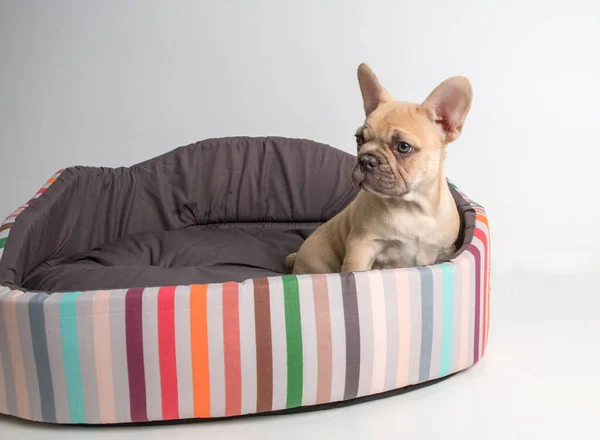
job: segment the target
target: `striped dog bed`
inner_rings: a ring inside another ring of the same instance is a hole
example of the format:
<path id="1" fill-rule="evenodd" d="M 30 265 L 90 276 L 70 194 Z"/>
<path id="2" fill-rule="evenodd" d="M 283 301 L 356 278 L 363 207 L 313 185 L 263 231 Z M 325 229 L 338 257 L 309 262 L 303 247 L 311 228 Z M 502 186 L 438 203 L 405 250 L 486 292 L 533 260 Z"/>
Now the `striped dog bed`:
<path id="1" fill-rule="evenodd" d="M 280 138 L 230 138 L 206 140 L 128 168 L 70 167 L 55 174 L 30 201 L 12 213 L 0 227 L 0 413 L 37 421 L 71 424 L 101 424 L 226 417 L 340 403 L 432 381 L 471 367 L 485 352 L 489 326 L 489 234 L 485 210 L 449 184 L 462 220 L 457 252 L 449 262 L 426 267 L 341 274 L 288 276 L 283 260 L 315 229 L 343 209 L 357 194 L 349 179 L 354 156 L 315 142 Z"/>

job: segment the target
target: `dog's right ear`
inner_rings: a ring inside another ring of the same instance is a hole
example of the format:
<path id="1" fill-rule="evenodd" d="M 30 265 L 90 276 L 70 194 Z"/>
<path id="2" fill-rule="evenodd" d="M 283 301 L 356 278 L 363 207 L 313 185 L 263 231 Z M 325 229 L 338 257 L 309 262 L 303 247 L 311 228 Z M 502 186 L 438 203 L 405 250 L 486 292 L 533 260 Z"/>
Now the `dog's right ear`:
<path id="1" fill-rule="evenodd" d="M 363 103 L 365 114 L 367 117 L 381 104 L 393 100 L 389 94 L 381 85 L 378 79 L 366 63 L 361 63 L 358 68 L 358 79 L 363 99 Z"/>
<path id="2" fill-rule="evenodd" d="M 428 111 L 429 115 L 432 120 L 441 130 L 445 135 L 445 140 L 447 143 L 452 142 L 460 136 L 464 122 L 470 109 L 472 100 L 473 93 L 471 85 L 468 79 L 464 77 L 455 76 L 441 83 L 429 96 L 425 101 L 423 105 Z"/>

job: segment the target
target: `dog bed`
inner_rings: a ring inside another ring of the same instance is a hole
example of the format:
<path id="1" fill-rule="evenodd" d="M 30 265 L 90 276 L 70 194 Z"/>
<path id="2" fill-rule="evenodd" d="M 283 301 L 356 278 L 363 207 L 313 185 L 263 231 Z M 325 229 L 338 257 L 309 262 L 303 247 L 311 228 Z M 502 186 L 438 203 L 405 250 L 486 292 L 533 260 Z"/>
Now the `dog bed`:
<path id="1" fill-rule="evenodd" d="M 489 239 L 485 210 L 449 184 L 462 219 L 457 251 L 450 262 L 424 267 L 343 274 L 288 276 L 284 256 L 298 249 L 306 236 L 341 210 L 357 195 L 349 178 L 354 156 L 315 142 L 280 138 L 228 138 L 205 140 L 128 168 L 70 167 L 55 174 L 32 199 L 11 214 L 0 228 L 0 413 L 38 421 L 73 424 L 101 424 L 237 416 L 347 401 L 438 379 L 476 364 L 486 349 L 489 321 Z"/>

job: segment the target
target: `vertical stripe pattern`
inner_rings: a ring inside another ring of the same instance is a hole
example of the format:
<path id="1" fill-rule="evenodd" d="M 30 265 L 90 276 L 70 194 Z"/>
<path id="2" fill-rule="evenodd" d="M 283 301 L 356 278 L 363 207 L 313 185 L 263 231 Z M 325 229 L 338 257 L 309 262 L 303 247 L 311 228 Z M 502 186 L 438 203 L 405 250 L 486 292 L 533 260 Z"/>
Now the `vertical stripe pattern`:
<path id="1" fill-rule="evenodd" d="M 192 285 L 190 292 L 190 332 L 192 356 L 193 389 L 194 397 L 194 417 L 199 418 L 206 418 L 210 417 L 210 374 L 209 365 L 208 342 L 207 303 L 207 285 Z"/>
<path id="2" fill-rule="evenodd" d="M 441 318 L 442 322 L 441 335 L 442 341 L 440 357 L 440 363 L 439 376 L 444 376 L 450 373 L 452 366 L 452 357 L 453 353 L 452 348 L 453 343 L 454 305 L 454 270 L 452 265 L 448 263 L 443 263 L 441 267 L 443 279 L 442 292 L 443 297 L 441 298 L 443 314 Z"/>
<path id="3" fill-rule="evenodd" d="M 256 348 L 257 391 L 256 412 L 262 412 L 270 411 L 272 409 L 273 395 L 273 371 L 272 348 L 271 322 L 270 303 L 270 291 L 268 279 L 257 279 L 253 281 L 254 293 L 255 326 Z"/>
<path id="4" fill-rule="evenodd" d="M 223 285 L 223 323 L 224 345 L 225 368 L 226 416 L 240 415 L 241 411 L 241 365 L 239 317 L 239 306 L 238 285 L 234 283 L 227 283 Z"/>
<path id="5" fill-rule="evenodd" d="M 302 332 L 301 328 L 300 307 L 298 279 L 294 276 L 283 277 L 284 295 L 286 344 L 287 362 L 287 391 L 286 408 L 291 408 L 300 406 L 302 400 L 303 380 Z"/>
<path id="6" fill-rule="evenodd" d="M 162 404 L 162 420 L 178 419 L 179 415 L 177 368 L 175 341 L 175 287 L 163 287 L 158 290 L 158 304 L 157 308 L 158 322 L 158 341 L 160 388 L 160 400 Z M 145 314 L 145 318 L 149 317 Z"/>
<path id="7" fill-rule="evenodd" d="M 96 372 L 96 355 L 93 344 L 94 335 L 93 320 L 89 318 L 93 315 L 93 301 L 94 292 L 83 292 L 75 300 L 76 305 L 77 323 L 77 335 L 79 354 L 79 362 L 83 395 L 85 420 L 99 420 L 100 409 L 99 411 L 98 391 Z"/>
<path id="8" fill-rule="evenodd" d="M 223 327 L 223 298 L 221 286 L 214 284 L 207 285 L 207 313 L 209 372 L 210 370 L 209 381 L 210 396 L 209 394 L 210 417 L 223 417 L 226 415 L 225 386 L 225 357 Z"/>
<path id="9" fill-rule="evenodd" d="M 194 417 L 194 410 L 193 377 L 191 351 L 190 350 L 191 342 L 190 327 L 191 329 L 190 316 L 190 295 L 191 290 L 189 286 L 179 286 L 175 288 L 174 301 L 175 345 L 174 343 L 176 364 L 178 418 L 186 419 Z"/>
<path id="10" fill-rule="evenodd" d="M 329 300 L 329 295 L 327 279 L 326 275 L 315 275 L 311 277 L 313 288 L 312 290 L 313 298 L 315 321 L 315 330 L 317 341 L 317 393 L 315 403 L 320 404 L 329 402 L 331 397 L 332 379 L 332 358 L 333 354 L 331 322 Z"/>
<path id="11" fill-rule="evenodd" d="M 271 277 L 234 283 L 49 294 L 18 291 L 0 285 L 0 412 L 28 419 L 57 423 L 118 423 L 230 416 L 335 402 L 394 389 L 452 374 L 476 363 L 486 351 L 490 325 L 489 223 L 482 208 L 464 196 L 476 215 L 475 233 L 463 252 L 450 262 L 425 267 L 353 273 Z M 23 211 L 57 179 L 58 173 L 27 204 L 14 211 L 0 227 L 0 259 L 6 246 L 11 246 L 10 231 Z"/>
<path id="12" fill-rule="evenodd" d="M 142 301 L 143 289 L 139 288 L 128 289 L 125 298 L 126 333 L 127 367 L 128 371 L 131 417 L 133 422 L 142 422 L 147 421 L 145 380 L 142 324 Z"/>
<path id="13" fill-rule="evenodd" d="M 342 288 L 343 307 L 344 323 L 345 323 L 346 367 L 345 384 L 343 398 L 345 400 L 351 399 L 357 397 L 358 393 L 359 380 L 361 361 L 361 343 L 360 326 L 357 297 L 357 290 L 355 274 L 344 274 L 341 276 Z"/>
<path id="14" fill-rule="evenodd" d="M 52 422 L 56 422 L 56 416 L 54 404 L 54 392 L 51 377 L 50 361 L 48 354 L 48 346 L 45 329 L 45 316 L 43 312 L 43 303 L 49 296 L 45 294 L 41 293 L 32 297 L 29 302 L 29 321 L 34 357 L 39 389 L 41 413 L 41 420 Z"/>
<path id="15" fill-rule="evenodd" d="M 40 400 L 38 378 L 35 363 L 29 314 L 29 307 L 30 295 L 20 295 L 15 301 L 15 310 L 17 318 L 17 327 L 19 334 L 27 392 L 28 406 L 30 417 L 35 420 L 40 420 L 41 416 L 41 404 Z"/>
<path id="16" fill-rule="evenodd" d="M 271 327 L 270 334 L 271 338 L 273 374 L 272 379 L 273 384 L 272 389 L 272 410 L 279 410 L 286 409 L 288 397 L 288 373 L 287 371 L 288 363 L 286 319 L 283 278 L 269 278 L 270 304 L 270 313 Z"/>
<path id="17" fill-rule="evenodd" d="M 48 297 L 43 303 L 42 313 L 44 317 L 46 328 L 46 333 L 47 349 L 50 366 L 50 372 L 53 391 L 56 422 L 61 423 L 71 423 L 67 393 L 66 376 L 66 369 L 64 361 L 61 331 L 60 302 L 65 293 L 55 293 Z"/>
<path id="18" fill-rule="evenodd" d="M 241 381 L 241 413 L 246 414 L 255 413 L 257 410 L 257 369 L 256 346 L 256 330 L 254 300 L 254 291 L 252 281 L 248 281 L 239 285 L 239 318 L 240 340 L 240 359 Z"/>
<path id="19" fill-rule="evenodd" d="M 156 380 L 147 380 L 145 384 L 147 407 L 147 416 L 149 420 L 160 420 L 169 415 L 164 413 L 163 394 L 160 390 L 164 383 L 164 373 L 161 369 L 159 352 L 161 348 L 161 337 L 159 333 L 161 318 L 159 308 L 159 300 L 160 288 L 150 288 L 144 290 L 144 299 L 142 305 L 142 323 L 144 366 L 144 373 L 146 378 L 156 378 Z"/>
<path id="20" fill-rule="evenodd" d="M 116 422 L 116 415 L 114 386 L 112 362 L 113 353 L 111 347 L 111 332 L 117 330 L 111 328 L 110 313 L 110 308 L 111 292 L 105 291 L 99 291 L 94 294 L 92 301 L 93 315 L 93 345 L 95 353 L 96 365 L 96 375 L 99 404 L 99 423 L 112 423 Z"/>
<path id="21" fill-rule="evenodd" d="M 60 300 L 59 307 L 63 357 L 67 389 L 68 405 L 71 423 L 83 423 L 85 420 L 85 412 L 79 350 L 77 311 L 77 305 L 76 300 L 82 294 L 79 292 L 75 292 L 64 294 Z"/>

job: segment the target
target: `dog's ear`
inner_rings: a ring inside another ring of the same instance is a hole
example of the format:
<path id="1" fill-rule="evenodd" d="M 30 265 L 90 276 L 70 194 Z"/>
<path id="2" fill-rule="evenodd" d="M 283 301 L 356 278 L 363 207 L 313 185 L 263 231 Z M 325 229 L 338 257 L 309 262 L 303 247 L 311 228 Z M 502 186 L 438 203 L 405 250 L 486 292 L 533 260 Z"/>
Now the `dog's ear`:
<path id="1" fill-rule="evenodd" d="M 392 99 L 388 92 L 381 86 L 378 79 L 366 63 L 361 63 L 358 68 L 358 79 L 363 99 L 365 114 L 368 117 L 379 105 Z"/>
<path id="2" fill-rule="evenodd" d="M 472 100 L 472 88 L 468 78 L 456 76 L 448 79 L 440 84 L 429 96 L 425 101 L 423 105 L 427 110 L 432 121 L 439 126 L 445 135 L 445 141 L 448 143 L 454 141 L 460 136 L 464 122 L 470 109 Z"/>

